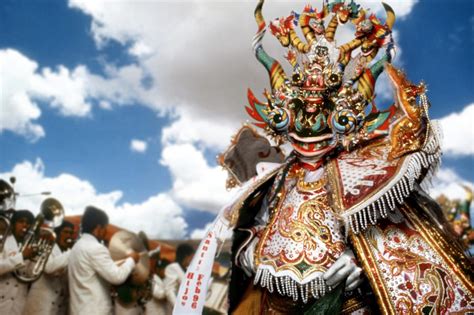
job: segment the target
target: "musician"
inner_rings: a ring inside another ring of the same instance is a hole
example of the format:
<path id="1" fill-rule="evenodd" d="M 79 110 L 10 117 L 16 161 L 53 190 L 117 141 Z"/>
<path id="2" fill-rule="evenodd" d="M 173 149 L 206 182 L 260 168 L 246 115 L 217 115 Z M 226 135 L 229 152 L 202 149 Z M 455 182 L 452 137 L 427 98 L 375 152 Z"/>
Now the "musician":
<path id="1" fill-rule="evenodd" d="M 25 314 L 32 315 L 59 315 L 67 313 L 69 291 L 68 293 L 67 272 L 68 260 L 74 240 L 74 224 L 68 221 L 64 221 L 61 225 L 54 230 L 57 237 L 56 242 L 46 264 L 43 275 L 35 282 L 32 285 L 29 292 L 25 309 Z"/>
<path id="2" fill-rule="evenodd" d="M 133 252 L 119 265 L 114 262 L 111 257 L 109 251 L 101 242 L 105 239 L 107 228 L 109 221 L 107 214 L 102 210 L 92 206 L 87 206 L 81 221 L 82 235 L 79 240 L 72 249 L 69 259 L 68 277 L 69 281 L 70 305 L 70 311 L 71 315 L 112 314 L 112 303 L 110 293 L 110 284 L 118 285 L 124 282 L 128 277 L 139 258 L 139 253 Z"/>
<path id="3" fill-rule="evenodd" d="M 174 306 L 179 289 L 181 283 L 185 276 L 185 272 L 191 261 L 194 255 L 195 249 L 190 245 L 185 243 L 181 243 L 177 248 L 176 253 L 176 261 L 168 265 L 165 269 L 165 279 L 168 283 L 172 290 L 167 290 L 167 297 L 171 310 Z"/>
<path id="4" fill-rule="evenodd" d="M 163 315 L 170 314 L 172 311 L 167 300 L 168 292 L 173 290 L 169 284 L 167 278 L 165 282 L 165 269 L 170 263 L 168 260 L 159 258 L 156 262 L 154 268 L 152 293 L 152 297 L 146 305 L 145 310 L 145 315 Z"/>
<path id="5" fill-rule="evenodd" d="M 4 248 L 0 256 L 0 314 L 17 315 L 22 315 L 27 296 L 28 284 L 21 282 L 14 276 L 12 272 L 19 268 L 24 266 L 26 260 L 34 257 L 35 251 L 30 247 L 25 247 L 24 251 L 19 253 L 19 244 L 22 242 L 34 220 L 33 214 L 27 210 L 16 210 L 11 220 L 12 234 L 8 235 L 4 245 Z"/>

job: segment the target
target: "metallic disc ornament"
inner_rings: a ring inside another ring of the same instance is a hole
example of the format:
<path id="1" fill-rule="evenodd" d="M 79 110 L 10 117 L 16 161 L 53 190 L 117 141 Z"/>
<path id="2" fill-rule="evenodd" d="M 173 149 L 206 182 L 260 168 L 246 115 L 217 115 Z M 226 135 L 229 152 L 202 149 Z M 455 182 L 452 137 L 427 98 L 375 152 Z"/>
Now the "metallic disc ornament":
<path id="1" fill-rule="evenodd" d="M 119 261 L 125 259 L 134 251 L 140 253 L 140 258 L 135 266 L 131 275 L 131 283 L 137 285 L 142 284 L 146 282 L 149 276 L 150 271 L 149 264 L 149 255 L 141 239 L 136 234 L 123 230 L 115 233 L 112 237 L 109 243 L 109 249 L 111 256 L 114 261 Z"/>

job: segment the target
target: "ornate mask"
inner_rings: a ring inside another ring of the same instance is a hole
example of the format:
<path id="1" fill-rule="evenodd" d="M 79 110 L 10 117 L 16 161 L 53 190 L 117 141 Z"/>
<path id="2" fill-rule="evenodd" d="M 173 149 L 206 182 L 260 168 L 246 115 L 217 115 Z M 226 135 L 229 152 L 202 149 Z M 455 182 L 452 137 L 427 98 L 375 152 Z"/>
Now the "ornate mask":
<path id="1" fill-rule="evenodd" d="M 384 64 L 391 61 L 393 45 L 391 31 L 395 18 L 393 11 L 389 6 L 384 4 L 387 15 L 384 25 L 374 15 L 366 20 L 364 11 L 352 1 L 347 3 L 342 0 L 337 0 L 323 6 L 321 13 L 307 5 L 301 14 L 293 12 L 290 16 L 273 21 L 270 25 L 270 29 L 284 47 L 288 47 L 286 58 L 292 67 L 292 76 L 288 77 L 279 62 L 266 53 L 261 43 L 265 32 L 265 23 L 261 12 L 263 1 L 256 8 L 255 15 L 259 28 L 254 40 L 253 48 L 257 58 L 266 68 L 270 76 L 271 92 L 265 91 L 266 103 L 258 101 L 249 89 L 248 97 L 250 105 L 247 109 L 248 113 L 259 122 L 255 123 L 280 141 L 288 140 L 299 155 L 304 157 L 319 158 L 339 147 L 349 148 L 365 137 L 370 130 L 370 126 L 379 115 L 369 115 L 370 111 L 377 112 L 372 104 L 376 79 L 383 70 Z M 356 32 L 353 40 L 341 46 L 336 45 L 334 38 L 337 27 L 351 20 L 356 26 Z M 385 54 L 376 62 L 370 64 L 382 46 L 386 48 Z M 294 29 L 299 24 L 306 41 L 301 40 Z M 361 47 L 361 52 L 352 57 L 352 51 Z M 324 18 L 333 15 L 328 24 L 324 26 Z"/>

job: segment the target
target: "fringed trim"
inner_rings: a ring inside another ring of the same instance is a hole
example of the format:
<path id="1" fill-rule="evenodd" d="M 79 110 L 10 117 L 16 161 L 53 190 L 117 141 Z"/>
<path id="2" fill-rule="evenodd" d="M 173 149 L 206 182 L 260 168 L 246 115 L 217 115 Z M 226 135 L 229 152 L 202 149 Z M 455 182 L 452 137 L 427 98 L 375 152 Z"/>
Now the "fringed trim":
<path id="1" fill-rule="evenodd" d="M 395 183 L 376 200 L 359 210 L 349 211 L 351 213 L 343 216 L 347 234 L 351 230 L 356 234 L 364 230 L 370 225 L 375 225 L 379 217 L 386 218 L 388 215 L 388 211 L 392 211 L 398 206 L 404 202 L 405 198 L 409 196 L 414 189 L 415 183 L 421 183 L 424 185 L 429 182 L 438 168 L 440 163 L 441 151 L 439 144 L 439 130 L 436 125 L 432 128 L 432 133 L 426 145 L 419 151 L 408 156 L 404 162 L 406 165 L 404 173 L 399 180 Z"/>
<path id="2" fill-rule="evenodd" d="M 303 303 L 307 303 L 309 297 L 311 296 L 316 299 L 321 297 L 331 290 L 331 287 L 326 284 L 322 277 L 322 275 L 304 284 L 300 284 L 288 276 L 282 276 L 278 277 L 273 275 L 268 269 L 259 269 L 256 273 L 254 281 L 254 285 L 259 285 L 266 288 L 271 294 L 276 290 L 281 295 L 291 297 L 295 301 L 301 300 Z"/>

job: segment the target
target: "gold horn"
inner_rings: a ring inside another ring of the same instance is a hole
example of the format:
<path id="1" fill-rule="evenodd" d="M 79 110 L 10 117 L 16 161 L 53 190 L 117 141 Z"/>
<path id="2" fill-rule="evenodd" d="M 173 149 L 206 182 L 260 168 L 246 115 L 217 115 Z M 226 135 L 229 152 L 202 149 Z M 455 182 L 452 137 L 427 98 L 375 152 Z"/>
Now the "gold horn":
<path id="1" fill-rule="evenodd" d="M 386 12 L 387 17 L 385 23 L 390 30 L 392 30 L 392 28 L 395 22 L 396 17 L 394 12 L 392 8 L 387 4 L 382 2 L 382 4 Z"/>
<path id="2" fill-rule="evenodd" d="M 40 213 L 36 218 L 32 226 L 28 231 L 23 242 L 20 246 L 19 251 L 22 252 L 27 247 L 33 247 L 36 251 L 36 255 L 27 262 L 24 267 L 14 270 L 14 276 L 22 282 L 34 282 L 42 275 L 48 259 L 54 247 L 56 236 L 53 229 L 61 225 L 64 218 L 64 209 L 62 205 L 57 199 L 52 198 L 48 198 L 41 203 Z"/>
<path id="3" fill-rule="evenodd" d="M 265 67 L 268 72 L 270 79 L 270 83 L 273 92 L 279 89 L 284 85 L 285 85 L 286 77 L 284 70 L 278 61 L 266 53 L 263 47 L 262 42 L 263 38 L 265 34 L 265 28 L 266 26 L 262 11 L 264 0 L 259 0 L 259 1 L 254 12 L 254 16 L 258 27 L 258 31 L 254 37 L 252 47 L 254 51 L 256 57 L 259 62 Z"/>

